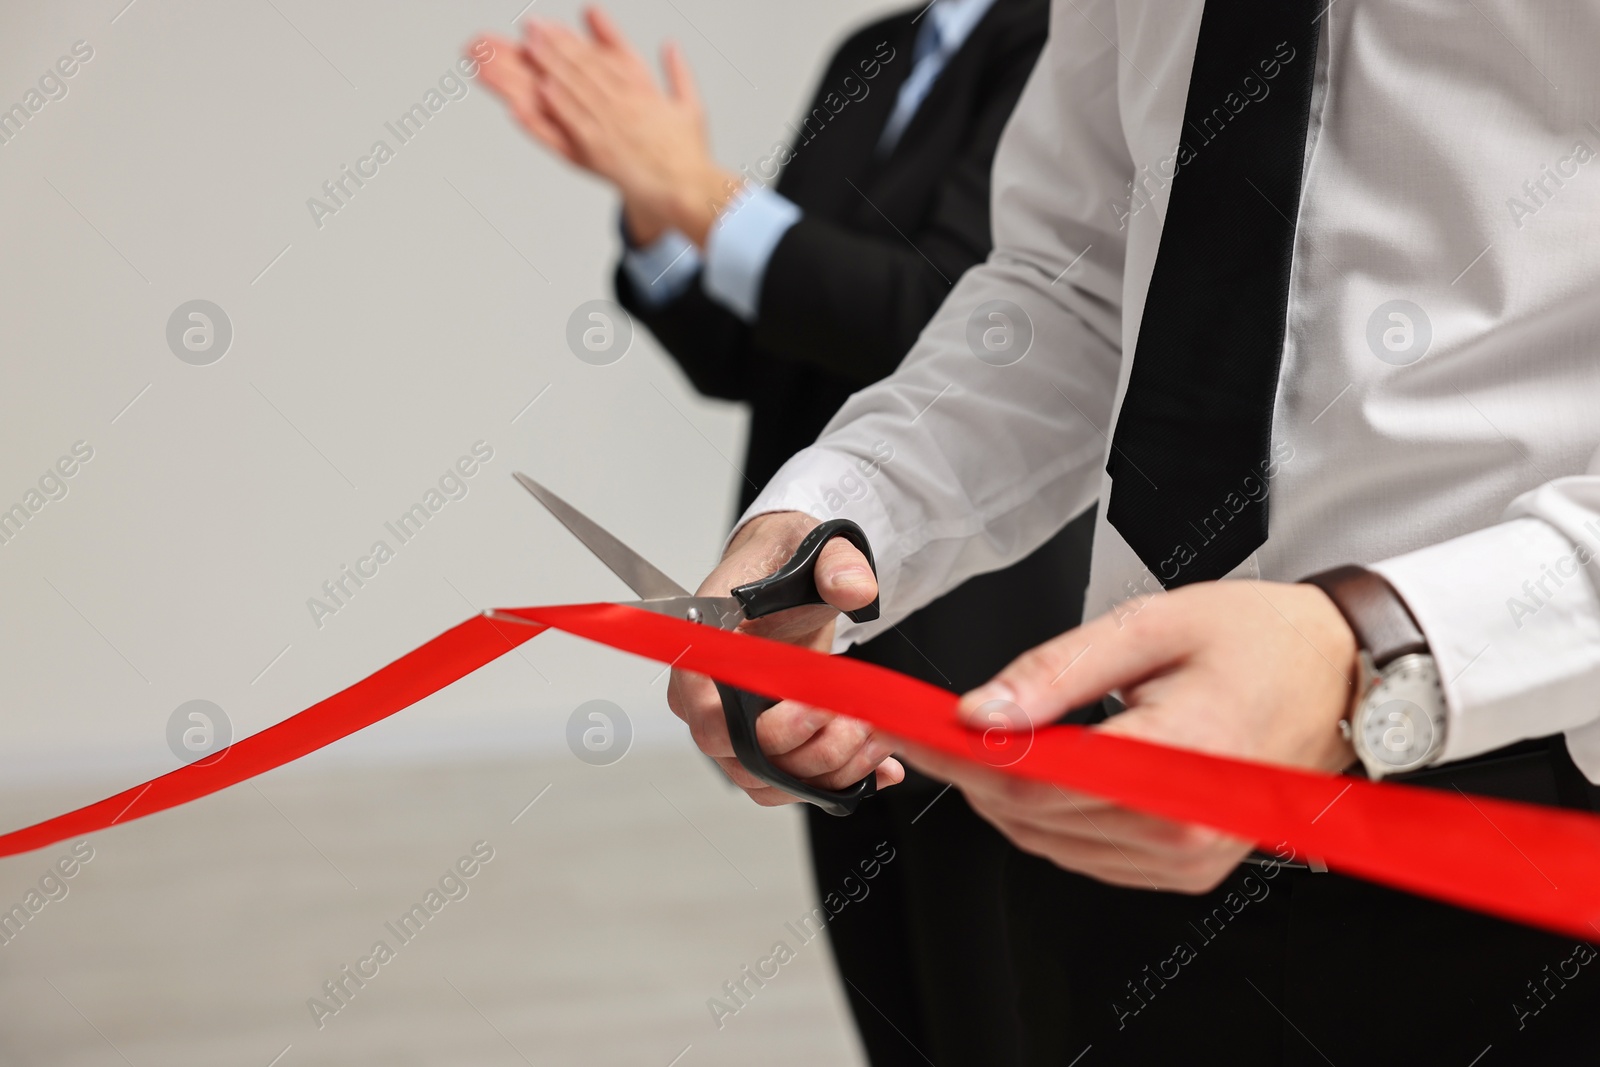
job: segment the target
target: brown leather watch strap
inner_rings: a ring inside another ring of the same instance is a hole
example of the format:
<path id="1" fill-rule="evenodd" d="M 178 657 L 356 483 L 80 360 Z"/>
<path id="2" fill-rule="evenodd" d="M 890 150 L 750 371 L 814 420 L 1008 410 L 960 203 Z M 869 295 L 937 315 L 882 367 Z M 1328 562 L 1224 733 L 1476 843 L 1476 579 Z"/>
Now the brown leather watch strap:
<path id="1" fill-rule="evenodd" d="M 1360 647 L 1371 655 L 1374 665 L 1380 668 L 1407 654 L 1429 652 L 1427 640 L 1402 599 L 1382 576 L 1359 566 L 1348 565 L 1334 568 L 1303 579 L 1304 583 L 1317 586 L 1329 596 L 1351 627 Z"/>

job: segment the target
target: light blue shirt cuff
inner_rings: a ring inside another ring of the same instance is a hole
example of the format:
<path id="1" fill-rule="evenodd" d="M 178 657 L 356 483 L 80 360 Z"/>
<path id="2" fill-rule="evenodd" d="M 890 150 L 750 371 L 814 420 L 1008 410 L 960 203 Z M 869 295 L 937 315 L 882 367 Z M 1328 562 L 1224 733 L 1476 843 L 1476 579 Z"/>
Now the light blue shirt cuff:
<path id="1" fill-rule="evenodd" d="M 749 324 L 757 320 L 762 283 L 767 265 L 780 239 L 801 218 L 802 210 L 788 199 L 765 186 L 753 183 L 727 207 L 711 231 L 707 243 L 702 283 L 707 294 Z"/>
<path id="2" fill-rule="evenodd" d="M 660 308 L 678 299 L 693 285 L 702 268 L 702 258 L 697 248 L 680 232 L 673 229 L 648 246 L 626 249 L 621 263 L 641 302 L 651 308 Z"/>

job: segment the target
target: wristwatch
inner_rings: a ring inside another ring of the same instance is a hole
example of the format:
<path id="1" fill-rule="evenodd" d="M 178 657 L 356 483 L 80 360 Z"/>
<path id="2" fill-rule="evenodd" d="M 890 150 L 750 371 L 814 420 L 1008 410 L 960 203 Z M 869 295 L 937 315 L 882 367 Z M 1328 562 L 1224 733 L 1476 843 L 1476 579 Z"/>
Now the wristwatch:
<path id="1" fill-rule="evenodd" d="M 1435 761 L 1443 750 L 1448 719 L 1438 668 L 1427 641 L 1403 600 L 1382 576 L 1359 566 L 1342 566 L 1303 579 L 1327 593 L 1352 629 L 1359 645 L 1357 690 L 1348 716 L 1340 722 L 1341 729 L 1371 779 L 1419 770 Z"/>

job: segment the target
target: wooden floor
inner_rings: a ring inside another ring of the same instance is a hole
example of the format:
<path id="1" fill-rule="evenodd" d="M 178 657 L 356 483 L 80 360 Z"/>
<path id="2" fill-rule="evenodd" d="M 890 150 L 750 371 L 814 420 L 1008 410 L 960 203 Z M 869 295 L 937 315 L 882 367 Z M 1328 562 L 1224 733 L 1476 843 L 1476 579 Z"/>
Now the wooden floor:
<path id="1" fill-rule="evenodd" d="M 847 1066 L 862 1063 L 822 938 L 802 946 L 784 927 L 813 904 L 798 812 L 758 810 L 730 790 L 695 753 L 633 752 L 610 768 L 589 767 L 569 755 L 409 768 L 353 767 L 317 757 L 195 804 L 92 836 L 93 857 L 72 879 L 45 886 L 53 895 L 0 951 L 0 1063 L 7 1067 L 384 1065 L 701 1067 L 740 1064 Z M 798 954 L 719 1029 L 706 1003 L 782 940 Z M 0 910 L 22 903 L 68 846 L 0 861 Z M 98 792 L 82 787 L 0 793 L 5 825 L 14 826 Z M 468 879 L 440 879 L 480 841 L 494 856 Z M 337 1002 L 323 991 L 346 967 L 372 975 Z M 390 929 L 415 904 L 438 907 L 418 932 Z M 387 943 L 393 958 L 366 963 L 379 940 Z"/>

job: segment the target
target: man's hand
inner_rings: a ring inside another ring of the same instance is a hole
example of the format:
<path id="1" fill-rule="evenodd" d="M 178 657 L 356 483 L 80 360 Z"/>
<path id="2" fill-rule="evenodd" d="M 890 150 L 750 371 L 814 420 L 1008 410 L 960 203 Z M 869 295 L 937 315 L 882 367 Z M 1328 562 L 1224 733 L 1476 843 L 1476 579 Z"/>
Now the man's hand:
<path id="1" fill-rule="evenodd" d="M 668 227 L 677 228 L 702 247 L 719 210 L 741 187 L 740 177 L 718 166 L 710 154 L 704 113 L 688 64 L 675 44 L 662 48 L 667 90 L 661 90 L 647 64 L 604 12 L 592 7 L 584 13 L 587 37 L 551 20 L 529 20 L 522 47 L 489 36 L 496 57 L 482 67 L 483 80 L 506 100 L 516 118 L 533 137 L 567 160 L 613 184 L 622 196 L 630 235 L 636 243 L 649 243 Z"/>
<path id="2" fill-rule="evenodd" d="M 905 771 L 890 754 L 895 746 L 862 723 L 785 700 L 759 716 L 757 739 L 775 766 L 794 776 L 829 789 L 843 789 L 876 770 L 879 788 L 901 782 Z M 824 547 L 816 563 L 816 585 L 829 605 L 797 608 L 743 624 L 742 631 L 822 651 L 830 650 L 838 612 L 862 609 L 877 596 L 877 582 L 865 557 L 845 539 L 835 538 Z M 761 514 L 741 528 L 719 564 L 697 591 L 697 595 L 727 596 L 732 588 L 769 575 L 787 561 L 818 520 L 799 512 Z M 718 692 L 709 677 L 674 669 L 669 685 L 668 704 L 688 725 L 696 744 L 760 805 L 769 806 L 796 802 L 796 798 L 768 786 L 745 771 L 734 757 Z"/>
<path id="3" fill-rule="evenodd" d="M 1003 718 L 1043 727 L 1066 712 L 1116 691 L 1128 708 L 1099 727 L 1107 732 L 1230 757 L 1336 772 L 1355 761 L 1337 726 L 1350 704 L 1356 672 L 1356 640 L 1327 595 L 1313 586 L 1239 581 L 1201 583 L 1124 606 L 1025 653 L 988 684 L 962 697 L 961 711 L 974 725 L 991 726 Z M 1022 848 L 1068 868 L 1116 885 L 1200 893 L 1216 887 L 1252 847 L 1211 829 L 1144 815 L 1094 797 L 1014 777 L 911 745 L 899 746 L 915 765 L 962 788 L 975 808 Z"/>

